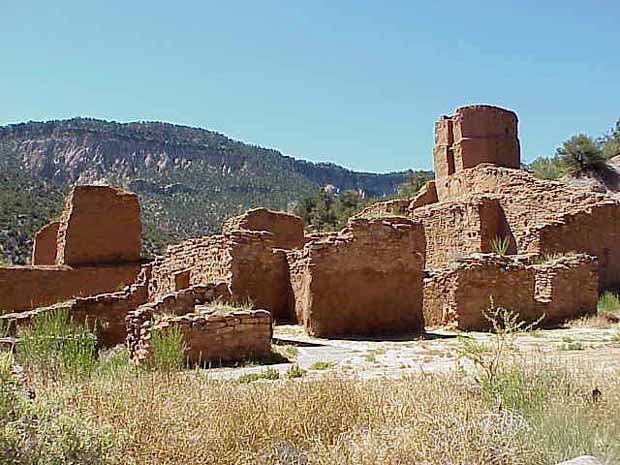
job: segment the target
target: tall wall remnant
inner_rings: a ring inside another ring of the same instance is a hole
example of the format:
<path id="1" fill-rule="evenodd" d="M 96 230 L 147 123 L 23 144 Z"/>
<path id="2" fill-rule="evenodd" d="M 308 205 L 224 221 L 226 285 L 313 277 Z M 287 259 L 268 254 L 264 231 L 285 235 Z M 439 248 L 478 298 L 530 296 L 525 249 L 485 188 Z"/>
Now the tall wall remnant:
<path id="1" fill-rule="evenodd" d="M 386 218 L 374 220 L 353 219 L 341 232 L 307 242 L 303 249 L 288 253 L 297 320 L 304 325 L 311 335 L 325 337 L 352 334 L 372 334 L 422 331 L 424 326 L 422 311 L 422 283 L 425 241 L 422 225 L 403 218 Z"/>
<path id="2" fill-rule="evenodd" d="M 136 262 L 140 260 L 142 227 L 140 219 L 140 208 L 137 195 L 105 186 L 88 186 L 75 186 L 68 197 L 58 233 L 58 252 L 56 261 L 57 265 L 69 265 L 73 266 L 112 263 Z"/>
<path id="3" fill-rule="evenodd" d="M 111 187 L 99 186 L 77 186 L 70 193 L 60 222 L 50 223 L 37 234 L 33 256 L 33 266 L 0 267 L 0 313 L 28 310 L 77 297 L 82 297 L 109 292 L 134 282 L 142 266 L 140 255 L 141 245 L 141 233 L 140 210 L 137 196 Z"/>
<path id="4" fill-rule="evenodd" d="M 499 166 L 518 169 L 520 165 L 520 146 L 517 133 L 518 120 L 515 113 L 498 107 L 483 105 L 472 105 L 458 108 L 453 116 L 444 116 L 435 123 L 435 138 L 434 161 L 436 179 L 440 179 L 483 163 L 491 163 Z"/>

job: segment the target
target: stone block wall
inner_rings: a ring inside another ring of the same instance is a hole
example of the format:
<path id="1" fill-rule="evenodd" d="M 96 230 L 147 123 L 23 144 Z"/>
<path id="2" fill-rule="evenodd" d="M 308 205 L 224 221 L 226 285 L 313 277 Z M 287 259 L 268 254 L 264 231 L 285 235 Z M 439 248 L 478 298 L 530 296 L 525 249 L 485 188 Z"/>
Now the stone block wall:
<path id="1" fill-rule="evenodd" d="M 131 358 L 136 364 L 150 363 L 153 354 L 150 342 L 153 334 L 175 327 L 180 329 L 184 340 L 186 361 L 190 364 L 196 364 L 242 360 L 249 357 L 265 355 L 271 352 L 272 321 L 270 313 L 264 310 L 221 312 L 215 307 L 210 308 L 208 303 L 228 297 L 228 287 L 224 282 L 202 286 L 194 286 L 168 295 L 154 302 L 148 303 L 129 313 L 126 319 L 127 329 L 127 343 Z"/>
<path id="2" fill-rule="evenodd" d="M 265 208 L 257 208 L 250 210 L 239 216 L 228 219 L 223 226 L 223 234 L 229 233 L 235 230 L 240 230 L 266 231 L 273 234 L 274 248 L 291 249 L 302 247 L 304 243 L 304 224 L 302 219 L 296 216 L 282 212 L 271 211 Z"/>
<path id="3" fill-rule="evenodd" d="M 424 326 L 422 311 L 422 277 L 424 266 L 424 231 L 421 224 L 402 218 L 388 218 L 380 220 L 353 219 L 339 234 L 328 235 L 306 244 L 303 249 L 288 253 L 288 258 L 297 319 L 312 336 L 326 337 L 353 334 L 372 334 L 421 331 Z"/>
<path id="4" fill-rule="evenodd" d="M 232 301 L 239 303 L 252 302 L 255 307 L 264 308 L 270 311 L 278 321 L 291 319 L 292 302 L 287 262 L 285 252 L 274 248 L 273 234 L 263 231 L 234 230 L 226 234 L 193 239 L 169 248 L 165 256 L 154 260 L 150 292 L 151 299 L 157 299 L 164 295 L 177 290 L 179 281 L 193 285 L 202 285 L 222 280 L 228 284 Z M 177 279 L 183 274 L 184 280 Z"/>
<path id="5" fill-rule="evenodd" d="M 55 265 L 57 252 L 57 238 L 60 222 L 56 221 L 48 224 L 38 231 L 35 236 L 32 257 L 32 265 Z"/>
<path id="6" fill-rule="evenodd" d="M 414 220 L 421 222 L 424 228 L 426 241 L 426 265 L 435 269 L 444 266 L 454 259 L 471 253 L 490 251 L 491 242 L 495 237 L 508 235 L 506 231 L 506 226 L 498 199 L 491 196 L 477 196 L 458 202 L 445 202 L 433 204 L 415 209 L 408 216 Z"/>
<path id="7" fill-rule="evenodd" d="M 56 263 L 60 265 L 80 266 L 85 265 L 136 262 L 140 261 L 142 228 L 140 217 L 140 208 L 137 196 L 112 187 L 87 185 L 74 187 L 67 199 L 58 233 L 58 248 Z"/>
<path id="8" fill-rule="evenodd" d="M 569 255 L 538 265 L 528 264 L 527 257 L 503 257 L 492 254 L 475 254 L 458 261 L 424 280 L 424 317 L 428 326 L 447 325 L 463 330 L 487 330 L 491 324 L 484 315 L 490 305 L 490 298 L 493 297 L 495 307 L 505 308 L 519 314 L 524 321 L 535 321 L 544 314 L 543 324 L 551 324 L 590 313 L 595 313 L 598 300 L 598 276 L 596 259 L 586 255 Z"/>

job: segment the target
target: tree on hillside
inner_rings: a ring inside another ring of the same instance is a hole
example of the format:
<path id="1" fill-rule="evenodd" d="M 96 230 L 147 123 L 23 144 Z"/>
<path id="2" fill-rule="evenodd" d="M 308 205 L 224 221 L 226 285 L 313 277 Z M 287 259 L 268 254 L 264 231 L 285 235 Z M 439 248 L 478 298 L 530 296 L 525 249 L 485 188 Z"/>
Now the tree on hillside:
<path id="1" fill-rule="evenodd" d="M 361 210 L 365 206 L 367 202 L 359 192 L 352 190 L 348 190 L 336 195 L 327 192 L 323 189 L 319 189 L 314 195 L 302 199 L 295 209 L 295 214 L 301 217 L 307 226 L 316 231 L 332 231 L 340 229 L 345 225 L 350 217 Z"/>
<path id="2" fill-rule="evenodd" d="M 556 151 L 556 155 L 571 174 L 578 174 L 587 171 L 594 171 L 602 169 L 606 166 L 606 158 L 601 147 L 601 144 L 585 134 L 579 134 L 564 142 Z"/>
<path id="3" fill-rule="evenodd" d="M 534 161 L 525 167 L 537 177 L 543 179 L 555 180 L 565 175 L 567 171 L 559 156 L 548 157 L 543 155 L 541 155 L 534 160 Z"/>
<path id="4" fill-rule="evenodd" d="M 604 156 L 608 159 L 616 156 L 620 155 L 620 120 L 618 120 L 608 133 L 601 138 L 601 143 Z"/>

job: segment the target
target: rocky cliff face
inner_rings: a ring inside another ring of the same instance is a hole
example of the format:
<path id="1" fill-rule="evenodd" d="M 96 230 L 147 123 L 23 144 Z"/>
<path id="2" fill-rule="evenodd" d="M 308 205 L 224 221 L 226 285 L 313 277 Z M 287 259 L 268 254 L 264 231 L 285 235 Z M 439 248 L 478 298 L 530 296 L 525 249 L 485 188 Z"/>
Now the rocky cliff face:
<path id="1" fill-rule="evenodd" d="M 393 193 L 397 186 L 408 179 L 410 172 L 379 174 L 354 172 L 332 164 L 318 164 L 297 160 L 273 150 L 241 143 L 212 131 L 163 123 L 120 123 L 78 118 L 64 121 L 32 122 L 0 127 L 0 167 L 4 167 L 6 185 L 0 193 L 4 203 L 0 209 L 0 231 L 8 234 L 15 228 L 7 212 L 20 202 L 19 187 L 26 179 L 29 184 L 46 186 L 41 191 L 52 189 L 60 193 L 53 198 L 60 198 L 72 185 L 90 183 L 114 184 L 138 193 L 143 209 L 147 251 L 158 249 L 164 244 L 217 231 L 224 219 L 251 207 L 260 206 L 286 210 L 299 199 L 312 193 L 319 187 L 330 184 L 341 190 L 353 189 L 365 191 L 369 197 L 379 197 Z M 29 240 L 22 238 L 12 242 L 21 244 L 19 252 L 3 253 L 13 261 L 20 261 L 30 253 L 22 250 Z M 7 188 L 12 182 L 17 187 L 8 194 Z M 60 205 L 45 208 L 52 212 L 59 210 Z M 20 231 L 27 234 L 34 231 Z"/>

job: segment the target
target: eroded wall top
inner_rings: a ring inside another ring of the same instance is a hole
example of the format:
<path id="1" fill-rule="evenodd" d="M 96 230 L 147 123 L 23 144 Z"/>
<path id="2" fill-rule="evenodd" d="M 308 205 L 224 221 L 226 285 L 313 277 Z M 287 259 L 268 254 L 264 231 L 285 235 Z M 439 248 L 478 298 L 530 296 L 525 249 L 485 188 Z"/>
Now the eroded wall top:
<path id="1" fill-rule="evenodd" d="M 437 179 L 443 178 L 467 168 L 471 168 L 483 163 L 491 163 L 499 166 L 518 169 L 520 165 L 520 146 L 518 138 L 518 118 L 514 112 L 497 107 L 484 105 L 472 105 L 458 108 L 453 116 L 442 116 L 435 124 L 434 166 Z"/>

